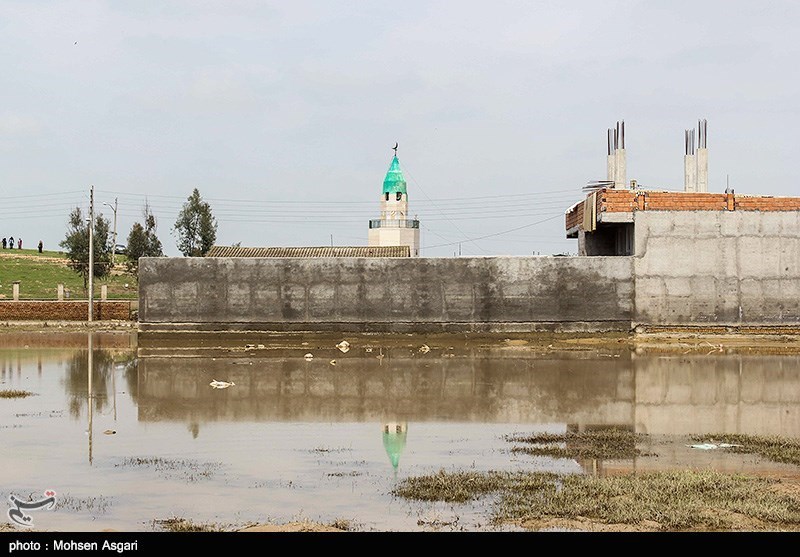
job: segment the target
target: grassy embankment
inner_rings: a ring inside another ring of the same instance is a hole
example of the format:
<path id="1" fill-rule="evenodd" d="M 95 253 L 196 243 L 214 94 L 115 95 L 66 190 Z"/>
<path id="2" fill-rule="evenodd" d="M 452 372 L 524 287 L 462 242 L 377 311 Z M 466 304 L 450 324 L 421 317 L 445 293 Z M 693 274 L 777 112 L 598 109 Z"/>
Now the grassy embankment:
<path id="1" fill-rule="evenodd" d="M 13 299 L 12 285 L 14 281 L 20 281 L 20 300 L 56 300 L 58 284 L 62 284 L 71 299 L 87 299 L 88 293 L 84 286 L 82 277 L 67 266 L 68 260 L 63 252 L 51 251 L 44 251 L 40 254 L 37 249 L 0 250 L 0 299 Z M 108 299 L 137 299 L 138 293 L 136 277 L 125 270 L 125 256 L 117 255 L 116 264 L 110 276 L 94 280 L 95 298 L 99 299 L 102 285 L 108 285 Z"/>

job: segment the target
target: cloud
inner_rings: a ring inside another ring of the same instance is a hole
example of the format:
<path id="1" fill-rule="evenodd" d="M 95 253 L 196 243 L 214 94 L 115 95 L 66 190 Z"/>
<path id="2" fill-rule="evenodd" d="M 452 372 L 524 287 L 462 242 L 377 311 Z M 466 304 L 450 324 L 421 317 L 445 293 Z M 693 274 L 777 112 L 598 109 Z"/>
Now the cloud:
<path id="1" fill-rule="evenodd" d="M 7 112 L 0 114 L 0 134 L 7 136 L 26 137 L 38 135 L 43 128 L 42 123 L 34 117 L 24 114 L 20 114 Z"/>

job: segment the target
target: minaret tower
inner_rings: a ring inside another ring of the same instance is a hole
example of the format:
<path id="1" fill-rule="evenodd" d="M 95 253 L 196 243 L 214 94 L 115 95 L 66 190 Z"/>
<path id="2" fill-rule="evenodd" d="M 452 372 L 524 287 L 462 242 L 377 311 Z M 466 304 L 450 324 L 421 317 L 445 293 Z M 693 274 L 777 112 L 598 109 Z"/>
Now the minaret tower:
<path id="1" fill-rule="evenodd" d="M 408 206 L 407 185 L 401 170 L 397 154 L 398 143 L 396 143 L 393 149 L 395 153 L 384 180 L 380 204 L 380 218 L 369 220 L 368 246 L 389 246 L 406 245 L 410 246 L 411 256 L 418 257 L 420 240 L 418 219 L 408 219 Z"/>

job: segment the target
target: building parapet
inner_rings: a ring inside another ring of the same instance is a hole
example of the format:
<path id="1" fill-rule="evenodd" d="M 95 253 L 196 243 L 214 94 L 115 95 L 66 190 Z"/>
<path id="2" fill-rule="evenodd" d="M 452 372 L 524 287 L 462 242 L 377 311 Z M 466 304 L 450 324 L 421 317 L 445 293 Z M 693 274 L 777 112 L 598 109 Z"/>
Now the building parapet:
<path id="1" fill-rule="evenodd" d="M 664 191 L 655 190 L 602 188 L 595 192 L 597 222 L 633 222 L 632 214 L 638 211 L 756 211 L 768 212 L 800 210 L 800 197 L 788 197 L 737 195 L 733 192 L 719 193 Z M 593 194 L 589 194 L 586 199 L 573 205 L 565 212 L 565 230 L 568 238 L 574 238 L 583 227 L 585 207 Z M 631 217 L 621 218 L 611 214 L 629 213 Z"/>

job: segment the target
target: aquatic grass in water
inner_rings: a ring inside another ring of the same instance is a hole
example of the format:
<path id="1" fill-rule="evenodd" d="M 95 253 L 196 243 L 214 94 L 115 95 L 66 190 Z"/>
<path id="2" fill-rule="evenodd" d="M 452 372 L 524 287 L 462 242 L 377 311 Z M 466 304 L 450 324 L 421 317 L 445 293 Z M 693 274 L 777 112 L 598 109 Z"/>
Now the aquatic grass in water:
<path id="1" fill-rule="evenodd" d="M 538 456 L 550 456 L 558 458 L 621 459 L 642 456 L 641 452 L 635 445 L 643 437 L 630 431 L 614 428 L 601 430 L 581 432 L 569 432 L 562 434 L 543 433 L 530 435 L 522 435 L 506 436 L 505 440 L 510 442 L 521 443 L 534 446 L 514 446 L 511 451 Z"/>
<path id="2" fill-rule="evenodd" d="M 202 462 L 194 460 L 184 459 L 170 459 L 158 457 L 130 457 L 123 460 L 123 462 L 114 466 L 126 466 L 152 468 L 163 477 L 170 478 L 182 478 L 189 482 L 193 482 L 205 479 L 209 479 L 222 468 L 222 463 L 216 462 Z"/>
<path id="3" fill-rule="evenodd" d="M 219 532 L 230 531 L 232 527 L 227 527 L 223 525 L 212 523 L 197 523 L 189 519 L 178 517 L 173 517 L 166 519 L 157 519 L 153 521 L 153 526 L 168 532 Z"/>
<path id="4" fill-rule="evenodd" d="M 723 474 L 712 471 L 685 471 L 639 475 L 633 474 L 601 478 L 578 475 L 562 476 L 550 473 L 449 473 L 440 471 L 433 475 L 406 479 L 392 492 L 397 496 L 428 501 L 467 502 L 493 492 L 500 494 L 491 518 L 494 522 L 541 523 L 551 519 L 584 520 L 610 525 L 619 524 L 635 526 L 645 523 L 660 530 L 706 530 L 769 529 L 777 526 L 800 529 L 800 497 L 781 493 L 773 488 L 780 480 Z"/>
<path id="5" fill-rule="evenodd" d="M 782 493 L 780 480 L 718 473 L 714 471 L 674 471 L 641 475 L 631 474 L 600 478 L 579 474 L 567 475 L 533 472 L 448 473 L 442 470 L 433 475 L 408 478 L 395 488 L 393 494 L 409 499 L 463 503 L 480 498 L 492 492 L 499 495 L 492 518 L 494 522 L 543 523 L 555 519 L 611 525 L 626 525 L 633 528 L 669 530 L 721 530 L 786 528 L 800 531 L 800 494 L 796 491 Z M 642 456 L 635 443 L 647 438 L 619 428 L 595 431 L 506 436 L 506 441 L 536 446 L 514 446 L 512 452 L 568 458 L 622 459 Z M 791 439 L 742 435 L 705 435 L 693 437 L 694 441 L 739 445 L 723 449 L 740 453 L 756 453 L 776 462 L 800 464 L 800 443 Z"/>
<path id="6" fill-rule="evenodd" d="M 691 438 L 694 442 L 739 445 L 726 448 L 722 450 L 743 454 L 757 454 L 773 462 L 800 465 L 800 441 L 793 439 L 771 436 L 759 436 L 740 434 L 716 434 L 714 435 L 698 435 Z"/>
<path id="7" fill-rule="evenodd" d="M 76 512 L 83 511 L 105 513 L 112 504 L 111 498 L 104 496 L 76 497 L 68 494 L 58 494 L 55 507 L 56 510 L 67 510 Z"/>
<path id="8" fill-rule="evenodd" d="M 0 398 L 24 398 L 35 395 L 29 391 L 12 389 L 4 389 L 0 391 Z"/>
<path id="9" fill-rule="evenodd" d="M 499 506 L 498 517 L 508 520 L 533 520 L 547 518 L 571 518 L 585 517 L 607 524 L 639 524 L 645 521 L 656 523 L 663 530 L 688 530 L 692 529 L 725 530 L 736 529 L 745 518 L 750 528 L 765 529 L 774 524 L 800 526 L 800 499 L 771 489 L 779 480 L 723 474 L 712 471 L 679 471 L 641 475 L 630 475 L 596 478 L 579 475 L 565 476 L 560 490 L 532 494 L 514 490 L 505 491 Z"/>
<path id="10" fill-rule="evenodd" d="M 507 489 L 514 484 L 515 475 L 509 473 L 492 471 L 488 473 L 468 472 L 447 472 L 440 469 L 436 474 L 425 476 L 407 478 L 392 491 L 393 495 L 405 498 L 426 501 L 443 501 L 453 503 L 465 503 L 492 492 L 499 492 Z M 554 474 L 542 474 L 542 482 L 556 478 Z M 516 489 L 532 489 L 523 482 L 517 482 Z M 537 487 L 543 487 L 543 483 L 537 483 Z"/>

